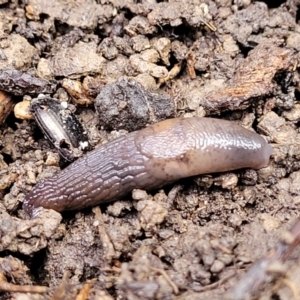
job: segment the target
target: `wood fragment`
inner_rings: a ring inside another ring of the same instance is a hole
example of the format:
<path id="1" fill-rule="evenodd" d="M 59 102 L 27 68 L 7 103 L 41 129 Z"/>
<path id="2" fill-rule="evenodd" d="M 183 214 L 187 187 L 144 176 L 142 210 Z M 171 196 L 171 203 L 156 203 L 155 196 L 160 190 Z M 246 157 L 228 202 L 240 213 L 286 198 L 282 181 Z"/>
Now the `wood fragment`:
<path id="1" fill-rule="evenodd" d="M 178 75 L 181 70 L 182 66 L 182 61 L 174 65 L 170 71 L 168 73 L 167 77 L 161 78 L 159 78 L 158 83 L 160 85 L 169 81 L 173 79 Z"/>
<path id="2" fill-rule="evenodd" d="M 271 39 L 256 46 L 253 50 L 249 52 L 248 56 L 237 70 L 232 82 L 226 87 L 218 91 L 214 91 L 210 92 L 204 97 L 202 105 L 208 110 L 212 111 L 244 109 L 248 107 L 254 99 L 271 94 L 273 89 L 277 85 L 272 81 L 277 72 L 286 71 L 293 71 L 295 68 L 295 64 L 296 58 L 293 50 L 288 48 L 280 47 L 281 41 Z"/>
<path id="3" fill-rule="evenodd" d="M 94 280 L 90 280 L 84 284 L 80 291 L 79 292 L 76 298 L 76 300 L 84 300 L 88 299 L 89 293 L 93 283 L 95 282 L 95 278 Z"/>
<path id="4" fill-rule="evenodd" d="M 203 22 L 208 28 L 214 32 L 216 32 L 217 29 L 212 23 L 208 22 Z"/>
<path id="5" fill-rule="evenodd" d="M 0 125 L 4 122 L 7 117 L 11 112 L 12 111 L 14 106 L 14 102 L 12 100 L 11 96 L 10 96 L 6 93 L 5 92 L 0 90 Z"/>
<path id="6" fill-rule="evenodd" d="M 195 63 L 195 59 L 191 53 L 189 53 L 186 58 L 188 71 L 189 75 L 191 79 L 195 79 L 196 78 Z"/>
<path id="7" fill-rule="evenodd" d="M 39 294 L 43 294 L 47 292 L 48 291 L 48 287 L 42 286 L 23 285 L 18 285 L 7 282 L 4 275 L 2 273 L 0 276 L 0 292 L 13 292 L 26 293 Z"/>

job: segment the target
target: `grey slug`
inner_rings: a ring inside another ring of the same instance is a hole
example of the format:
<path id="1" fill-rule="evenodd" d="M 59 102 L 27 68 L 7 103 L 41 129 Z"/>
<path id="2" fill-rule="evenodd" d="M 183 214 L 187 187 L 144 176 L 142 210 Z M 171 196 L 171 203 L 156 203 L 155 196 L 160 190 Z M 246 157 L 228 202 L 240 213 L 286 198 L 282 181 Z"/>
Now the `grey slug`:
<path id="1" fill-rule="evenodd" d="M 181 178 L 202 174 L 226 171 L 243 168 L 249 168 L 258 169 L 268 164 L 272 149 L 261 136 L 232 122 L 218 119 L 193 117 L 182 119 L 178 118 L 166 120 L 117 138 L 92 151 L 71 164 L 59 173 L 51 178 L 40 182 L 25 196 L 23 207 L 26 213 L 34 217 L 42 207 L 59 211 L 80 209 L 119 199 L 129 193 L 136 188 L 150 190 L 175 181 Z"/>

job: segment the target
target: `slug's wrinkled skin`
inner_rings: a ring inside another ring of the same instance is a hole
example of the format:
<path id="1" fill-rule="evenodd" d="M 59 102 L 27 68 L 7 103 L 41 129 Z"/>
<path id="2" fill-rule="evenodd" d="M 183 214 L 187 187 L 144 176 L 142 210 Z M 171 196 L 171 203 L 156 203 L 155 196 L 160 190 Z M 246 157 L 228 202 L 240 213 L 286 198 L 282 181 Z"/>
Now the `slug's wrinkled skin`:
<path id="1" fill-rule="evenodd" d="M 207 118 L 195 118 L 171 119 L 157 123 L 139 131 L 132 132 L 109 142 L 80 158 L 58 174 L 47 180 L 40 182 L 26 195 L 23 207 L 27 214 L 34 217 L 41 207 L 53 209 L 57 211 L 74 210 L 96 205 L 118 199 L 128 194 L 135 188 L 150 190 L 175 181 L 181 178 L 202 174 L 226 171 L 243 168 L 249 168 L 258 169 L 268 164 L 272 149 L 261 136 L 238 125 L 229 121 Z"/>

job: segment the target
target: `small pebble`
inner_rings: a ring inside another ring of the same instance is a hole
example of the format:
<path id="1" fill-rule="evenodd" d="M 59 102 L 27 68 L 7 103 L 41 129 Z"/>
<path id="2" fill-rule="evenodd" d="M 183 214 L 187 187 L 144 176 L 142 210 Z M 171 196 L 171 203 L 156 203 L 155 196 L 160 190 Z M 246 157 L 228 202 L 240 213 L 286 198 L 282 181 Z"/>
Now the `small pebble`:
<path id="1" fill-rule="evenodd" d="M 161 59 L 165 65 L 169 66 L 170 64 L 169 60 L 171 47 L 171 41 L 167 38 L 163 37 L 165 38 L 162 38 L 158 39 L 154 45 L 154 46 L 160 55 Z"/>
<path id="2" fill-rule="evenodd" d="M 300 119 L 300 104 L 295 104 L 294 108 L 288 111 L 284 111 L 282 114 L 283 117 L 290 121 L 294 121 L 298 122 Z"/>
<path id="3" fill-rule="evenodd" d="M 240 216 L 236 213 L 235 213 L 231 214 L 231 215 L 228 220 L 229 224 L 233 227 L 238 227 L 242 224 L 242 220 Z"/>
<path id="4" fill-rule="evenodd" d="M 215 273 L 219 273 L 223 270 L 225 266 L 224 262 L 217 260 L 215 260 L 210 269 L 211 272 Z"/>
<path id="5" fill-rule="evenodd" d="M 85 91 L 81 82 L 77 80 L 74 80 L 65 78 L 62 83 L 62 85 L 67 91 L 71 96 L 75 104 L 83 105 L 87 106 L 93 104 L 94 100 L 93 98 L 88 95 L 87 91 Z"/>
<path id="6" fill-rule="evenodd" d="M 47 158 L 45 164 L 48 166 L 58 166 L 59 162 L 60 158 L 59 160 L 59 155 L 58 153 L 48 152 L 47 153 Z"/>
<path id="7" fill-rule="evenodd" d="M 282 145 L 290 144 L 293 142 L 297 134 L 297 133 L 290 125 L 286 124 L 286 122 L 284 118 L 277 115 L 275 112 L 271 111 L 264 115 L 260 122 L 259 121 L 258 127 L 262 132 L 271 137 L 274 142 L 278 144 L 284 144 Z"/>
<path id="8" fill-rule="evenodd" d="M 146 199 L 147 197 L 148 196 L 146 191 L 138 189 L 134 189 L 132 192 L 132 196 L 133 200 L 137 200 L 137 201 Z"/>
<path id="9" fill-rule="evenodd" d="M 273 217 L 268 214 L 262 214 L 260 217 L 260 218 L 263 222 L 263 227 L 266 232 L 270 232 L 276 230 L 274 229 L 278 229 L 282 224 L 281 221 Z"/>
<path id="10" fill-rule="evenodd" d="M 267 268 L 267 272 L 270 274 L 271 273 L 280 275 L 284 276 L 287 271 L 288 271 L 288 267 L 282 262 L 278 260 L 277 260 L 270 263 Z"/>
<path id="11" fill-rule="evenodd" d="M 165 219 L 168 214 L 168 211 L 161 205 L 160 204 L 150 200 L 142 200 L 137 203 L 136 208 L 138 212 L 139 210 L 139 218 L 141 225 L 142 228 L 146 231 L 151 231 L 151 232 L 155 231 L 157 225 L 162 223 Z"/>
<path id="12" fill-rule="evenodd" d="M 18 103 L 17 103 L 14 108 L 14 113 L 16 118 L 26 120 L 35 119 L 30 111 L 30 101 L 26 100 L 23 101 Z"/>
<path id="13" fill-rule="evenodd" d="M 236 187 L 238 182 L 238 178 L 236 174 L 230 173 L 228 174 L 221 179 L 223 179 L 222 182 L 222 188 L 225 189 L 232 189 Z"/>
<path id="14" fill-rule="evenodd" d="M 287 231 L 286 231 L 282 233 L 280 237 L 281 242 L 285 244 L 286 245 L 290 245 L 294 243 L 295 242 L 295 238 L 293 234 L 291 232 Z"/>

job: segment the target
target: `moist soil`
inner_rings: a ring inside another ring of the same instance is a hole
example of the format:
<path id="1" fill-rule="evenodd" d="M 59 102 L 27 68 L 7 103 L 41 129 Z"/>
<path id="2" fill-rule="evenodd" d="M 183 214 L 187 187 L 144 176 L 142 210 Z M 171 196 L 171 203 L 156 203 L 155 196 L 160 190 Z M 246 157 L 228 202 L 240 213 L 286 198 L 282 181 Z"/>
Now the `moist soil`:
<path id="1" fill-rule="evenodd" d="M 300 2 L 296 0 L 277 1 L 221 0 L 126 1 L 0 0 L 0 276 L 0 299 L 226 299 L 300 299 L 300 263 L 299 230 L 290 228 L 299 217 L 300 195 L 300 130 L 300 102 L 299 54 L 300 46 Z M 24 197 L 38 181 L 52 176 L 68 164 L 59 154 L 59 149 L 42 134 L 54 128 L 40 128 L 29 110 L 30 101 L 43 94 L 67 105 L 83 126 L 88 142 L 87 148 L 74 150 L 77 157 L 119 136 L 167 118 L 196 116 L 221 118 L 235 122 L 262 135 L 274 149 L 268 166 L 259 170 L 247 169 L 188 178 L 154 191 L 135 190 L 121 200 L 85 210 L 59 213 L 44 209 L 36 219 L 29 219 L 21 207 Z"/>

